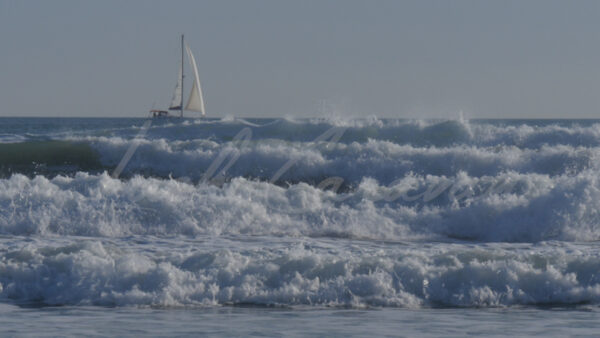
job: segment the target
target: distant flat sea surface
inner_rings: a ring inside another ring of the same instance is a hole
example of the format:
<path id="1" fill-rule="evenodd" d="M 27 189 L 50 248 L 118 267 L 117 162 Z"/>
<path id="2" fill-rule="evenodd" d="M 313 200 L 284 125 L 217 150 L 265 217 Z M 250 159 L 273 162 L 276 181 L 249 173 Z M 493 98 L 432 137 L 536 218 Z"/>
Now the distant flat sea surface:
<path id="1" fill-rule="evenodd" d="M 596 336 L 600 330 L 600 120 L 435 120 L 373 119 L 320 118 L 310 119 L 198 119 L 0 118 L 0 335 L 19 336 L 106 335 L 327 336 L 438 336 L 493 335 Z"/>

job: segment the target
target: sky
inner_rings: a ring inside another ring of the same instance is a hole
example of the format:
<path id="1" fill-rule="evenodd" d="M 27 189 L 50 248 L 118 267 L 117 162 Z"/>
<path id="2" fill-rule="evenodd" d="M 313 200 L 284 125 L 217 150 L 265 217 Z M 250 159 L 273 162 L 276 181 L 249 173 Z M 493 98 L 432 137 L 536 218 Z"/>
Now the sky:
<path id="1" fill-rule="evenodd" d="M 310 117 L 315 116 L 429 118 L 453 118 L 461 113 L 470 118 L 600 118 L 600 1 L 506 0 L 501 1 L 299 0 L 272 0 L 156 1 L 144 0 L 64 1 L 0 0 L 0 116 L 20 116 L 145 117 L 150 108 L 167 108 L 175 85 L 180 54 L 179 35 L 183 33 L 196 58 L 205 98 L 208 116 L 265 117 Z M 191 88 L 189 75 L 185 87 Z"/>

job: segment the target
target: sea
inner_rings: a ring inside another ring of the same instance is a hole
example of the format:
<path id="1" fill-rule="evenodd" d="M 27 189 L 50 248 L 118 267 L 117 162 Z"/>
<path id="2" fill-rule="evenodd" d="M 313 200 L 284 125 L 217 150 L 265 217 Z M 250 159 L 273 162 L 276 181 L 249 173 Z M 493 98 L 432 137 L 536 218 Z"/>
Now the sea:
<path id="1" fill-rule="evenodd" d="M 600 328 L 600 120 L 478 120 L 462 118 L 439 120 L 363 118 L 347 119 L 337 116 L 322 118 L 159 118 L 0 118 L 0 335 L 5 336 L 408 336 L 599 336 Z"/>

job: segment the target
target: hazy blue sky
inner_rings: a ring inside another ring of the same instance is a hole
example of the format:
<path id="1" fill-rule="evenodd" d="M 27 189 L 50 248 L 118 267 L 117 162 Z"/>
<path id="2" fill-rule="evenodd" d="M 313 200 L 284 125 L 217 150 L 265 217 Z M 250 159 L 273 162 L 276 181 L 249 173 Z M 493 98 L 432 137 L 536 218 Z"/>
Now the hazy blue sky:
<path id="1" fill-rule="evenodd" d="M 179 34 L 184 33 L 197 59 L 209 116 L 314 116 L 333 114 L 353 116 L 422 117 L 454 117 L 461 110 L 469 117 L 600 117 L 600 1 L 353 1 L 349 0 L 289 1 L 32 1 L 0 0 L 0 116 L 36 115 L 41 116 L 144 116 L 154 103 L 158 109 L 168 106 L 175 82 L 179 50 Z"/>

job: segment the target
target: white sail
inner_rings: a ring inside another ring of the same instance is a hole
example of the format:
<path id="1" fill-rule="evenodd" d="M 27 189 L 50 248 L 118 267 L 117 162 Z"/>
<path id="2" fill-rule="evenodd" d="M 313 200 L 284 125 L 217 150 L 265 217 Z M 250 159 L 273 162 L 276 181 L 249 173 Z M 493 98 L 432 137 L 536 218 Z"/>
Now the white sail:
<path id="1" fill-rule="evenodd" d="M 194 79 L 191 92 L 186 106 L 184 110 L 195 111 L 200 112 L 204 117 L 205 111 L 204 102 L 201 87 L 199 77 L 195 59 L 190 49 L 186 43 L 186 48 L 191 66 L 193 71 Z"/>
<path id="2" fill-rule="evenodd" d="M 180 66 L 176 84 L 171 103 L 169 107 L 170 110 L 177 110 L 181 109 L 182 103 L 183 105 L 182 96 L 182 88 L 183 76 L 182 78 L 183 70 L 183 64 L 182 62 Z"/>

